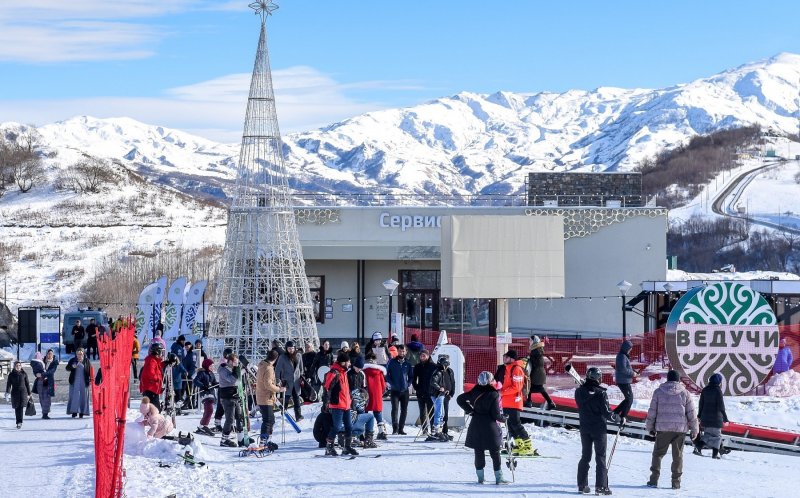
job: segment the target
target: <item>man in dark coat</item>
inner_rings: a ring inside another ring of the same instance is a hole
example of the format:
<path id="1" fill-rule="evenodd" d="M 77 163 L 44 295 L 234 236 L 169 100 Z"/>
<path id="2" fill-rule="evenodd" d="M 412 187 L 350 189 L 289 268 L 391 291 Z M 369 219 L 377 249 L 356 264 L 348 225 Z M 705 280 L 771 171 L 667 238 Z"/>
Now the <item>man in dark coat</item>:
<path id="1" fill-rule="evenodd" d="M 97 338 L 98 334 L 98 326 L 94 318 L 92 318 L 86 328 L 87 342 L 86 352 L 87 358 L 97 360 L 99 356 L 98 351 L 98 342 Z"/>
<path id="2" fill-rule="evenodd" d="M 502 435 L 498 422 L 503 422 L 504 418 L 499 408 L 499 394 L 492 384 L 494 380 L 491 372 L 482 372 L 478 377 L 478 383 L 473 389 L 458 396 L 456 402 L 471 418 L 465 442 L 465 447 L 474 449 L 476 474 L 479 484 L 484 484 L 485 451 L 489 451 L 497 484 L 502 484 L 507 482 L 503 479 L 500 456 L 500 450 L 502 446 Z"/>
<path id="3" fill-rule="evenodd" d="M 626 340 L 622 342 L 620 349 L 616 357 L 615 366 L 615 375 L 614 379 L 617 386 L 624 396 L 624 400 L 614 409 L 614 413 L 620 417 L 620 422 L 624 423 L 633 402 L 633 394 L 631 386 L 633 380 L 638 374 L 632 369 L 629 358 L 629 355 L 632 348 L 632 343 Z"/>
<path id="4" fill-rule="evenodd" d="M 577 479 L 578 491 L 587 495 L 590 491 L 588 484 L 588 473 L 592 456 L 592 447 L 594 447 L 596 469 L 595 490 L 597 495 L 610 495 L 611 492 L 608 487 L 608 472 L 606 464 L 606 439 L 607 427 L 606 423 L 612 416 L 607 397 L 606 390 L 600 386 L 602 375 L 599 369 L 592 367 L 588 369 L 585 382 L 575 390 L 575 398 L 579 413 L 580 430 L 582 449 L 581 458 L 578 465 Z"/>
<path id="5" fill-rule="evenodd" d="M 420 362 L 414 366 L 412 382 L 412 386 L 416 392 L 420 416 L 420 420 L 423 430 L 423 434 L 427 434 L 431 427 L 430 420 L 433 407 L 433 402 L 430 393 L 430 383 L 432 375 L 436 370 L 436 366 L 431 359 L 429 351 L 423 349 L 420 353 Z"/>
<path id="6" fill-rule="evenodd" d="M 72 329 L 71 334 L 73 338 L 73 352 L 82 347 L 82 343 L 85 336 L 85 329 L 82 324 L 80 320 L 76 320 L 75 324 Z"/>
<path id="7" fill-rule="evenodd" d="M 389 361 L 386 366 L 387 373 L 386 376 L 388 386 L 389 384 L 392 409 L 391 411 L 393 434 L 405 435 L 404 428 L 407 415 L 407 409 L 409 398 L 409 389 L 412 383 L 413 370 L 410 364 L 405 361 L 406 350 L 404 345 L 400 344 L 397 347 L 397 356 Z M 399 406 L 399 419 L 398 416 L 398 404 Z"/>
<path id="8" fill-rule="evenodd" d="M 715 373 L 709 378 L 709 383 L 701 392 L 698 409 L 698 416 L 702 429 L 701 435 L 693 441 L 695 448 L 693 452 L 696 455 L 702 455 L 702 448 L 712 448 L 712 458 L 719 459 L 721 454 L 726 454 L 730 451 L 722 446 L 721 430 L 728 421 L 722 391 L 720 386 L 723 379 L 721 374 Z"/>
<path id="9" fill-rule="evenodd" d="M 6 391 L 5 396 L 6 401 L 10 401 L 15 412 L 16 424 L 17 429 L 21 428 L 23 420 L 23 414 L 26 407 L 31 398 L 31 389 L 27 374 L 22 368 L 22 363 L 17 361 L 7 379 Z"/>
<path id="10" fill-rule="evenodd" d="M 301 408 L 302 404 L 300 399 L 301 387 L 301 380 L 303 372 L 303 368 L 302 355 L 295 348 L 293 341 L 287 341 L 285 345 L 285 351 L 281 354 L 275 366 L 275 374 L 282 386 L 286 387 L 286 391 L 283 396 L 291 396 L 293 403 L 295 416 L 295 420 L 299 421 L 303 419 Z"/>
<path id="11" fill-rule="evenodd" d="M 454 372 L 449 366 L 449 355 L 442 354 L 437 358 L 436 369 L 431 377 L 430 384 L 430 394 L 434 404 L 433 427 L 431 436 L 425 441 L 441 441 L 445 442 L 453 439 L 448 434 L 448 425 L 449 401 L 455 391 L 455 385 Z"/>

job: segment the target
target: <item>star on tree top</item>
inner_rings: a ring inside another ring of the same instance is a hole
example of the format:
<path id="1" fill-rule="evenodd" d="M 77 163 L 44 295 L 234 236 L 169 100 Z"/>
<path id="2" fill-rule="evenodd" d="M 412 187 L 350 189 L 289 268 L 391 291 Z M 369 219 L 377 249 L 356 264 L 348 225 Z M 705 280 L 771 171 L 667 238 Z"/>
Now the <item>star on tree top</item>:
<path id="1" fill-rule="evenodd" d="M 259 0 L 249 4 L 249 7 L 254 10 L 256 15 L 260 15 L 262 17 L 262 21 L 265 21 L 267 16 L 271 16 L 274 11 L 278 9 L 278 5 L 271 0 Z"/>

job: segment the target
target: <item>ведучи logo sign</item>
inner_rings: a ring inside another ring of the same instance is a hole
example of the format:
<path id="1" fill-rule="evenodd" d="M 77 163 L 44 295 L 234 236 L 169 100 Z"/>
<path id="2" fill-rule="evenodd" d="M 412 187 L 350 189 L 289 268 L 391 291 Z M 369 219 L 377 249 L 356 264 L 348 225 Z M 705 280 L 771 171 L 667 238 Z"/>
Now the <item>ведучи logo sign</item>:
<path id="1" fill-rule="evenodd" d="M 776 317 L 765 299 L 757 292 L 742 284 L 733 282 L 719 282 L 691 289 L 675 304 L 669 316 L 666 331 L 666 350 L 672 366 L 699 387 L 704 387 L 713 373 L 720 373 L 723 378 L 721 388 L 725 395 L 743 395 L 751 391 L 765 379 L 771 370 L 775 361 L 779 343 L 779 334 Z"/>

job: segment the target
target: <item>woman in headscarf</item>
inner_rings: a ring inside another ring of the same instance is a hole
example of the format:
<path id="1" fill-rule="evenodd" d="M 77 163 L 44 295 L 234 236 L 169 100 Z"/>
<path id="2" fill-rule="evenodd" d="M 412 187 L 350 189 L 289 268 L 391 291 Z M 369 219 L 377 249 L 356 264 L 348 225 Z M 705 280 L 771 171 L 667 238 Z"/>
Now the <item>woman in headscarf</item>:
<path id="1" fill-rule="evenodd" d="M 89 408 L 89 389 L 91 374 L 91 366 L 83 348 L 79 348 L 76 352 L 76 356 L 69 360 L 66 369 L 69 373 L 69 395 L 67 409 L 67 413 L 72 415 L 72 419 L 78 417 L 82 418 L 90 413 Z"/>
<path id="2" fill-rule="evenodd" d="M 58 361 L 55 357 L 52 349 L 49 349 L 43 359 L 40 352 L 37 352 L 35 358 L 31 362 L 31 366 L 35 378 L 33 386 L 33 393 L 39 394 L 38 395 L 42 411 L 42 419 L 50 419 L 49 414 L 51 406 L 51 400 L 55 393 L 55 386 L 54 375 L 58 365 Z"/>
<path id="3" fill-rule="evenodd" d="M 28 403 L 31 398 L 31 389 L 27 374 L 22 368 L 22 363 L 17 361 L 7 379 L 6 390 L 5 397 L 6 401 L 10 401 L 15 412 L 16 424 L 17 429 L 21 428 L 23 420 L 23 414 Z"/>

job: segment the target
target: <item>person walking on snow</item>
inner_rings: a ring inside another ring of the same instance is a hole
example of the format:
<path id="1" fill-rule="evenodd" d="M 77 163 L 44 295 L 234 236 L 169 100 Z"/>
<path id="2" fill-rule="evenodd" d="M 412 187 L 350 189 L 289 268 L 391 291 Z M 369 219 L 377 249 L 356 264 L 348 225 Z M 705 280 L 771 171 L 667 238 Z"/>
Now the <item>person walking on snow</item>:
<path id="1" fill-rule="evenodd" d="M 67 409 L 67 413 L 72 415 L 73 419 L 78 416 L 82 418 L 86 415 L 90 415 L 89 404 L 89 388 L 91 381 L 91 366 L 88 358 L 82 348 L 76 350 L 76 356 L 69 360 L 66 369 L 69 373 L 69 395 Z"/>
<path id="2" fill-rule="evenodd" d="M 630 341 L 624 340 L 620 346 L 620 349 L 616 357 L 615 366 L 615 383 L 624 396 L 624 400 L 614 409 L 614 413 L 619 416 L 620 423 L 624 423 L 633 402 L 633 394 L 631 385 L 634 378 L 638 376 L 631 366 L 629 356 L 633 345 Z"/>
<path id="3" fill-rule="evenodd" d="M 9 374 L 7 380 L 5 396 L 6 402 L 11 401 L 12 407 L 15 413 L 16 428 L 20 429 L 23 422 L 23 415 L 28 402 L 31 400 L 31 389 L 27 374 L 22 368 L 22 362 L 16 361 L 12 370 Z"/>
<path id="4" fill-rule="evenodd" d="M 333 448 L 336 435 L 343 427 L 345 447 L 341 450 L 343 455 L 358 455 L 357 451 L 352 448 L 351 441 L 352 436 L 351 401 L 350 388 L 348 383 L 347 372 L 349 365 L 349 355 L 345 352 L 340 352 L 337 357 L 337 361 L 326 375 L 323 387 L 325 391 L 323 402 L 332 416 L 332 425 L 326 440 L 326 456 L 338 456 L 338 452 Z"/>
<path id="5" fill-rule="evenodd" d="M 518 360 L 516 351 L 510 350 L 503 355 L 504 365 L 504 371 L 501 392 L 501 403 L 504 413 L 508 418 L 507 423 L 508 431 L 514 439 L 514 455 L 536 455 L 539 453 L 532 447 L 532 442 L 520 419 L 520 414 L 524 402 L 523 389 L 525 381 L 525 373 L 521 361 Z"/>
<path id="6" fill-rule="evenodd" d="M 596 495 L 611 495 L 608 484 L 608 471 L 606 462 L 607 430 L 607 421 L 615 417 L 609 406 L 606 389 L 600 386 L 602 375 L 599 369 L 595 367 L 587 369 L 586 381 L 575 390 L 575 398 L 579 413 L 580 431 L 582 450 L 577 472 L 577 483 L 579 493 L 588 494 L 590 490 L 588 483 L 588 474 L 592 457 L 592 448 L 594 447 L 596 471 L 595 482 Z"/>
<path id="7" fill-rule="evenodd" d="M 293 404 L 295 419 L 298 422 L 303 419 L 301 409 L 302 403 L 300 398 L 301 388 L 301 382 L 303 371 L 302 354 L 296 350 L 293 341 L 287 341 L 285 345 L 285 351 L 279 357 L 275 365 L 275 375 L 282 385 L 286 387 L 286 395 L 291 397 Z"/>
<path id="8" fill-rule="evenodd" d="M 485 451 L 489 452 L 493 467 L 496 485 L 509 483 L 503 477 L 501 465 L 500 452 L 502 445 L 502 434 L 499 424 L 505 420 L 500 408 L 500 397 L 493 385 L 494 377 L 490 372 L 484 371 L 479 374 L 476 385 L 469 391 L 457 396 L 456 403 L 471 417 L 465 441 L 465 447 L 474 449 L 474 463 L 479 484 L 483 484 L 485 480 Z"/>
<path id="9" fill-rule="evenodd" d="M 727 454 L 730 450 L 726 449 L 722 444 L 721 430 L 728 421 L 722 391 L 720 386 L 723 379 L 721 374 L 715 373 L 710 377 L 708 385 L 703 388 L 699 399 L 698 416 L 701 425 L 702 435 L 693 441 L 694 447 L 693 454 L 702 456 L 702 448 L 712 448 L 712 458 L 719 459 L 721 454 Z"/>
<path id="10" fill-rule="evenodd" d="M 781 338 L 779 348 L 773 368 L 773 373 L 778 374 L 786 372 L 791 369 L 793 361 L 793 355 L 791 350 L 787 344 L 786 338 Z"/>
<path id="11" fill-rule="evenodd" d="M 547 376 L 545 366 L 545 359 L 543 350 L 544 344 L 536 334 L 531 337 L 531 348 L 528 361 L 528 368 L 530 373 L 531 385 L 530 393 L 538 393 L 542 395 L 547 405 L 547 410 L 554 410 L 555 405 L 544 387 L 546 383 Z"/>
<path id="12" fill-rule="evenodd" d="M 202 361 L 202 368 L 195 377 L 193 383 L 198 392 L 198 398 L 203 406 L 203 415 L 200 421 L 200 425 L 196 432 L 204 435 L 215 436 L 214 431 L 209 426 L 213 413 L 216 401 L 215 388 L 217 381 L 212 369 L 213 363 L 213 359 L 207 358 Z"/>
<path id="13" fill-rule="evenodd" d="M 406 352 L 404 344 L 396 345 L 397 355 L 388 362 L 386 366 L 387 376 L 387 383 L 390 389 L 390 393 L 392 410 L 391 411 L 393 434 L 405 435 L 404 429 L 407 416 L 407 409 L 409 398 L 409 388 L 411 387 L 413 374 L 411 365 L 405 361 Z M 398 404 L 399 406 L 399 418 L 398 415 Z"/>
<path id="14" fill-rule="evenodd" d="M 366 357 L 366 363 L 363 370 L 365 376 L 368 399 L 365 409 L 368 412 L 372 412 L 378 425 L 378 431 L 377 440 L 387 440 L 386 427 L 382 417 L 383 405 L 383 396 L 386 390 L 386 368 L 375 363 L 377 357 L 371 352 Z"/>
<path id="15" fill-rule="evenodd" d="M 442 354 L 437 359 L 436 369 L 431 378 L 430 383 L 430 395 L 433 400 L 434 412 L 432 434 L 426 441 L 439 441 L 446 442 L 452 439 L 448 434 L 448 428 L 447 424 L 449 408 L 449 402 L 455 390 L 455 385 L 454 372 L 449 366 L 450 364 L 448 355 Z"/>
<path id="16" fill-rule="evenodd" d="M 263 360 L 259 363 L 256 378 L 256 401 L 260 412 L 262 416 L 262 422 L 259 442 L 260 446 L 265 447 L 270 451 L 274 451 L 278 449 L 278 445 L 271 441 L 275 422 L 274 411 L 274 406 L 277 394 L 286 392 L 286 387 L 282 387 L 277 384 L 274 366 L 280 355 L 278 352 L 273 350 L 268 353 L 267 358 Z"/>
<path id="17" fill-rule="evenodd" d="M 419 419 L 422 429 L 422 434 L 429 434 L 432 425 L 430 418 L 433 408 L 433 403 L 430 385 L 431 379 L 437 368 L 431 359 L 430 354 L 427 350 L 423 349 L 419 355 L 420 362 L 414 367 L 412 384 L 417 396 L 419 415 Z"/>
<path id="18" fill-rule="evenodd" d="M 678 371 L 670 370 L 667 377 L 667 381 L 654 392 L 646 419 L 646 429 L 655 439 L 650 470 L 651 474 L 646 486 L 657 488 L 662 458 L 671 446 L 672 456 L 671 479 L 672 489 L 680 489 L 683 466 L 683 448 L 687 430 L 690 431 L 692 440 L 697 438 L 699 430 L 695 407 L 690 395 L 680 381 Z"/>
<path id="19" fill-rule="evenodd" d="M 31 365 L 35 378 L 33 386 L 33 393 L 38 394 L 39 400 L 41 406 L 43 419 L 50 419 L 49 414 L 51 407 L 51 400 L 55 393 L 55 383 L 54 376 L 59 362 L 55 357 L 52 349 L 49 349 L 42 360 L 41 353 L 37 352 L 35 359 L 31 361 Z"/>

